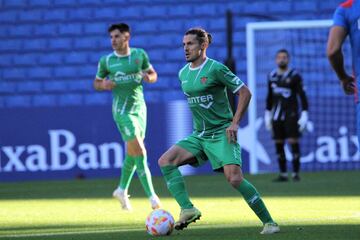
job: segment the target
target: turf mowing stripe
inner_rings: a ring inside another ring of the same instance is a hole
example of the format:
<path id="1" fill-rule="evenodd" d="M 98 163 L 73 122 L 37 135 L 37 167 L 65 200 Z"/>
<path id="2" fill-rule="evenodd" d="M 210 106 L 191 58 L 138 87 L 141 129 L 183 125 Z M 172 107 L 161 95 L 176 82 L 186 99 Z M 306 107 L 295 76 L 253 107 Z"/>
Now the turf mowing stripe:
<path id="1" fill-rule="evenodd" d="M 44 237 L 51 236 L 72 235 L 88 234 L 97 233 L 111 233 L 118 232 L 139 231 L 146 231 L 145 226 L 144 228 L 140 228 L 122 229 L 110 229 L 96 230 L 69 232 L 70 231 L 65 232 L 51 233 L 52 232 L 47 233 L 19 234 L 13 234 L 0 236 L 0 240 L 2 238 L 14 238 L 35 237 Z M 239 225 L 231 224 L 215 224 L 217 225 L 211 224 L 203 224 L 205 225 L 197 226 L 191 226 L 192 228 L 203 229 L 209 228 L 209 226 L 219 228 L 231 228 Z"/>
<path id="2" fill-rule="evenodd" d="M 135 229 L 111 229 L 95 230 L 70 232 L 66 231 L 68 232 L 50 233 L 43 233 L 23 234 L 16 234 L 6 235 L 0 236 L 0 240 L 2 238 L 16 238 L 35 237 L 42 237 L 53 236 L 72 235 L 88 234 L 97 233 L 111 233 L 118 232 L 137 231 L 146 231 L 145 228 L 139 228 Z"/>
<path id="3" fill-rule="evenodd" d="M 130 229 L 109 229 L 82 231 L 65 232 L 53 233 L 44 233 L 22 234 L 13 234 L 0 236 L 0 239 L 5 238 L 16 238 L 37 237 L 48 237 L 53 236 L 72 235 L 76 235 L 98 233 L 113 233 L 117 232 L 140 231 L 146 231 L 145 228 L 132 228 Z M 235 226 L 237 226 L 241 227 L 240 222 L 238 226 L 238 224 L 208 224 L 198 225 L 194 226 L 194 225 L 190 226 L 193 228 L 200 229 L 206 229 L 210 226 L 214 228 L 231 228 Z M 320 218 L 317 220 L 333 220 L 348 219 L 352 219 L 356 216 L 355 212 L 354 216 L 343 216 L 324 218 Z M 283 221 L 283 226 L 293 226 L 287 224 L 291 223 L 289 224 L 298 223 L 304 223 L 310 221 L 308 220 L 301 220 L 303 221 L 296 220 L 290 221 L 292 220 L 288 221 Z M 259 229 L 261 230 L 262 225 L 259 225 Z"/>

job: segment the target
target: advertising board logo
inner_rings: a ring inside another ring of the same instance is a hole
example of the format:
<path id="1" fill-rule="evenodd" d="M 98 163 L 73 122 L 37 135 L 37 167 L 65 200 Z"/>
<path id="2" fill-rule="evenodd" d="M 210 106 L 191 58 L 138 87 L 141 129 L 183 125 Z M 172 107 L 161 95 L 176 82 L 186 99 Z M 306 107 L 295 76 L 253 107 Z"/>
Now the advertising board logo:
<path id="1" fill-rule="evenodd" d="M 16 146 L 0 146 L 0 172 L 22 172 L 53 171 L 62 171 L 77 168 L 84 170 L 88 170 L 118 168 L 122 167 L 123 159 L 123 146 L 116 142 L 104 143 L 97 145 L 90 143 L 77 143 L 76 137 L 71 131 L 63 129 L 56 129 L 52 130 L 48 130 L 49 140 L 49 148 L 41 145 L 30 145 L 26 146 L 22 145 Z"/>

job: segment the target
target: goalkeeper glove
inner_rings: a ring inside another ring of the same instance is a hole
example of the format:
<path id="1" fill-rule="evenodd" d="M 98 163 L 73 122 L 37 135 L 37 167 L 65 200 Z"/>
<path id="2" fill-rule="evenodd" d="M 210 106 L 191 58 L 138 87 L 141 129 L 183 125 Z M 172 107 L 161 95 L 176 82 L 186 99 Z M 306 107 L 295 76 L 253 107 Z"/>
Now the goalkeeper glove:
<path id="1" fill-rule="evenodd" d="M 301 115 L 298 121 L 299 129 L 300 133 L 301 132 L 306 128 L 308 121 L 308 113 L 307 111 L 303 111 L 302 110 Z"/>
<path id="2" fill-rule="evenodd" d="M 264 117 L 265 125 L 266 129 L 270 131 L 272 130 L 272 122 L 271 111 L 267 110 L 266 109 Z"/>

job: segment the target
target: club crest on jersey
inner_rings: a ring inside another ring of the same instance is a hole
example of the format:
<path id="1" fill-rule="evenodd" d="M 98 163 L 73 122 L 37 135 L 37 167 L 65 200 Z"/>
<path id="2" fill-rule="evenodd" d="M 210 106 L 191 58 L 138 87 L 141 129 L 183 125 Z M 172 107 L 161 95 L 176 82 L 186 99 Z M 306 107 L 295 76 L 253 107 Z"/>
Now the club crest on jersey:
<path id="1" fill-rule="evenodd" d="M 140 59 L 136 59 L 135 61 L 135 65 L 136 63 L 138 65 L 140 61 L 138 60 Z"/>
<path id="2" fill-rule="evenodd" d="M 200 79 L 202 84 L 205 84 L 206 83 L 208 78 L 207 77 L 203 77 Z"/>
<path id="3" fill-rule="evenodd" d="M 290 78 L 286 78 L 285 82 L 288 83 L 290 83 L 291 79 Z"/>

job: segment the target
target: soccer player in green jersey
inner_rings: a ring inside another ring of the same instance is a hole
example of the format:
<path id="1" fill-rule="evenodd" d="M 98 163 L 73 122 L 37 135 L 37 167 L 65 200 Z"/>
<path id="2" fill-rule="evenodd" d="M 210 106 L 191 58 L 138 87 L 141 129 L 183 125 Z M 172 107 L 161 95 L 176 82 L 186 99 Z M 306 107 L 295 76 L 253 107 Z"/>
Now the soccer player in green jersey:
<path id="1" fill-rule="evenodd" d="M 179 72 L 179 77 L 182 89 L 186 97 L 193 116 L 194 131 L 191 135 L 181 140 L 162 155 L 158 162 L 170 192 L 181 208 L 180 217 L 175 226 L 176 230 L 181 230 L 201 217 L 201 213 L 190 200 L 185 185 L 184 180 L 178 168 L 182 165 L 189 164 L 197 166 L 209 160 L 214 171 L 222 171 L 231 185 L 240 192 L 248 204 L 265 226 L 260 234 L 272 234 L 280 231 L 279 227 L 273 220 L 258 192 L 254 186 L 244 178 L 241 168 L 240 146 L 237 141 L 238 126 L 247 108 L 251 97 L 251 93 L 241 80 L 222 64 L 206 56 L 206 51 L 212 39 L 210 34 L 200 28 L 193 28 L 186 32 L 183 39 L 183 46 L 187 63 Z M 234 115 L 229 104 L 226 88 L 238 95 L 238 105 Z"/>
<path id="2" fill-rule="evenodd" d="M 102 57 L 99 62 L 97 74 L 94 83 L 94 88 L 99 91 L 110 90 L 113 94 L 112 114 L 115 122 L 124 142 L 126 142 L 126 155 L 122 169 L 121 176 L 118 188 L 113 192 L 113 196 L 119 200 L 124 210 L 131 210 L 131 206 L 128 197 L 128 189 L 135 170 L 146 193 L 153 209 L 160 208 L 160 201 L 154 190 L 151 178 L 151 174 L 147 164 L 147 156 L 144 144 L 144 140 L 146 128 L 146 107 L 144 99 L 142 81 L 153 83 L 157 81 L 157 74 L 149 61 L 148 56 L 144 50 L 139 48 L 130 48 L 129 44 L 130 34 L 130 28 L 127 24 L 121 23 L 111 25 L 108 30 L 111 40 L 111 44 L 114 52 Z"/>

